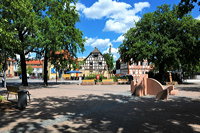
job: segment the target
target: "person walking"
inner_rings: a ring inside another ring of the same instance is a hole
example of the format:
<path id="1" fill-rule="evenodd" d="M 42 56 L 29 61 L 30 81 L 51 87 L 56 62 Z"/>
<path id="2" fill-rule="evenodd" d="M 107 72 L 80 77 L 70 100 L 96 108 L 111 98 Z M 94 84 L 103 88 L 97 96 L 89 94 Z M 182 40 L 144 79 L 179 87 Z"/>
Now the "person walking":
<path id="1" fill-rule="evenodd" d="M 5 81 L 4 77 L 2 77 L 2 87 L 4 87 L 4 83 Z"/>

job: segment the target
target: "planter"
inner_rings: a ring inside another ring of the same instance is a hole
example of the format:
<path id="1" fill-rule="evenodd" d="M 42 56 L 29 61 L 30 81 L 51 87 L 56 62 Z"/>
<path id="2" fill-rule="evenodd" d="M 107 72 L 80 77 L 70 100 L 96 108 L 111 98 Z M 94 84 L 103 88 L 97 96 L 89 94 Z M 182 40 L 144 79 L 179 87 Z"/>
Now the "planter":
<path id="1" fill-rule="evenodd" d="M 118 85 L 118 82 L 114 82 L 113 86 L 114 85 Z"/>
<path id="2" fill-rule="evenodd" d="M 102 82 L 96 82 L 96 85 L 102 85 Z"/>

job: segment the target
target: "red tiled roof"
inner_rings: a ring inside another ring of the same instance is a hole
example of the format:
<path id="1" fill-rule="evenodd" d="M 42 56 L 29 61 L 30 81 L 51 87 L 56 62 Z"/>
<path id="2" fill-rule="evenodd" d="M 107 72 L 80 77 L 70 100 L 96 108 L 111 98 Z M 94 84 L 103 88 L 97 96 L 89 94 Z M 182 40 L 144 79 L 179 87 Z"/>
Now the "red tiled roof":
<path id="1" fill-rule="evenodd" d="M 33 68 L 43 68 L 42 64 L 41 66 L 30 66 Z"/>
<path id="2" fill-rule="evenodd" d="M 32 60 L 30 61 L 26 61 L 26 64 L 30 64 L 28 65 L 33 64 L 41 64 L 42 66 L 43 62 L 44 61 L 38 60 Z"/>

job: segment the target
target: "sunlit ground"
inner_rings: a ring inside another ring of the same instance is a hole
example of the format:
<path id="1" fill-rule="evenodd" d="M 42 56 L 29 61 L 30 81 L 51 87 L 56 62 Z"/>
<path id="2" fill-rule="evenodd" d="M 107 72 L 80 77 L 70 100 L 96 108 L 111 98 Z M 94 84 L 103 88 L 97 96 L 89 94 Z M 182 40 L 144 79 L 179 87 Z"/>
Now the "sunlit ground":
<path id="1" fill-rule="evenodd" d="M 7 104 L 7 106 L 1 104 L 0 121 L 0 133 L 9 132 L 50 132 L 89 133 L 87 132 L 96 133 L 118 133 L 149 132 L 168 133 L 172 132 L 176 133 L 181 132 L 200 132 L 200 86 L 199 82 L 194 84 L 179 85 L 175 87 L 179 90 L 178 95 L 169 97 L 169 100 L 165 101 L 156 101 L 154 96 L 136 97 L 131 96 L 130 91 L 130 85 L 104 85 L 88 86 L 60 84 L 56 85 L 51 85 L 48 87 L 34 85 L 30 85 L 29 90 L 31 94 L 31 102 L 24 111 L 19 111 L 14 104 Z M 14 96 L 10 98 L 14 100 Z"/>

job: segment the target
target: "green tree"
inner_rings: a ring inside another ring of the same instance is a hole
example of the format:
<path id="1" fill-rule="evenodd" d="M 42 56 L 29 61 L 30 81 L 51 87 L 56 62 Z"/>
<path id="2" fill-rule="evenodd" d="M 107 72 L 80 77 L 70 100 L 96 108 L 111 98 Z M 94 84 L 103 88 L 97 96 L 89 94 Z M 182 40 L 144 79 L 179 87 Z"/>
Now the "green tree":
<path id="1" fill-rule="evenodd" d="M 21 67 L 18 67 L 17 72 L 20 76 L 22 74 Z"/>
<path id="2" fill-rule="evenodd" d="M 29 75 L 33 73 L 34 69 L 33 70 L 32 66 L 28 66 L 26 70 L 28 70 L 25 72 L 29 74 Z M 22 73 L 21 67 L 19 67 L 18 66 L 17 73 L 21 75 Z"/>
<path id="3" fill-rule="evenodd" d="M 32 74 L 34 70 L 33 67 L 29 66 L 27 68 L 27 72 L 30 76 Z"/>
<path id="4" fill-rule="evenodd" d="M 111 53 L 106 53 L 104 54 L 103 55 L 103 56 L 105 60 L 108 67 L 109 74 L 110 73 L 111 73 L 114 67 L 114 63 L 113 65 L 114 60 L 113 55 L 109 54 Z"/>
<path id="5" fill-rule="evenodd" d="M 2 66 L 1 70 L 0 70 L 3 74 L 4 81 L 6 81 L 6 77 L 7 63 L 7 59 L 10 57 L 14 57 L 14 55 L 13 48 L 12 48 L 16 42 L 15 38 L 14 40 L 14 35 L 16 32 L 15 30 L 11 30 L 10 26 L 9 28 L 9 23 L 7 19 L 5 19 L 1 16 L 2 10 L 0 10 L 0 63 Z M 2 9 L 2 5 L 3 6 L 0 2 L 0 9 Z M 6 87 L 6 82 L 4 82 L 4 87 Z"/>
<path id="6" fill-rule="evenodd" d="M 25 56 L 30 52 L 36 52 L 41 54 L 41 56 L 44 56 L 44 83 L 47 84 L 47 77 L 48 73 L 47 68 L 49 59 L 51 55 L 50 54 L 51 51 L 58 51 L 61 49 L 68 50 L 71 56 L 76 56 L 76 52 L 83 52 L 84 48 L 84 39 L 82 39 L 82 32 L 74 26 L 79 19 L 77 11 L 76 12 L 75 7 L 71 5 L 77 1 L 72 0 L 47 0 L 20 0 L 22 1 L 14 0 L 6 0 L 0 2 L 0 31 L 2 31 L 0 34 L 3 34 L 2 38 L 5 36 L 9 41 L 1 42 L 0 50 L 5 50 L 5 47 L 1 49 L 1 46 L 9 46 L 8 52 L 10 52 L 10 48 L 12 48 L 15 54 L 19 54 L 20 58 L 22 74 L 22 84 L 26 86 L 28 85 L 27 79 L 26 68 L 26 60 Z M 8 42 L 12 39 L 12 43 Z"/>
<path id="7" fill-rule="evenodd" d="M 0 64 L 0 72 L 2 72 L 2 64 Z"/>
<path id="8" fill-rule="evenodd" d="M 44 8 L 45 13 L 43 13 L 40 30 L 40 34 L 39 38 L 42 49 L 42 50 L 44 57 L 44 84 L 48 86 L 47 78 L 48 72 L 47 67 L 48 69 L 48 62 L 50 58 L 52 58 L 51 52 L 53 53 L 57 51 L 63 50 L 67 50 L 69 53 L 68 57 L 76 57 L 76 53 L 79 52 L 83 52 L 84 50 L 84 40 L 81 35 L 83 35 L 81 31 L 75 27 L 76 22 L 79 21 L 79 16 L 73 5 L 72 7 L 73 2 L 75 6 L 75 0 L 65 0 L 59 1 L 55 0 L 51 0 L 47 2 L 45 7 Z M 68 58 L 69 61 L 72 58 Z M 59 64 L 63 64 L 61 63 L 56 63 Z"/>
<path id="9" fill-rule="evenodd" d="M 195 6 L 196 5 L 200 6 L 200 0 L 181 0 L 178 6 L 178 14 L 181 18 L 182 17 L 186 14 L 187 14 L 192 11 L 192 10 Z M 200 8 L 199 9 L 200 11 Z"/>
<path id="10" fill-rule="evenodd" d="M 37 24 L 38 19 L 36 10 L 33 7 L 37 5 L 33 5 L 32 0 L 19 0 L 21 1 L 15 0 L 5 0 L 0 2 L 0 19 L 4 20 L 1 25 L 3 32 L 4 35 L 9 36 L 7 40 L 13 40 L 12 43 L 8 41 L 2 45 L 6 46 L 10 46 L 14 53 L 20 55 L 20 60 L 21 64 L 20 64 L 22 71 L 22 84 L 25 86 L 29 85 L 28 84 L 27 80 L 26 67 L 26 60 L 25 55 L 26 55 L 34 49 L 35 45 L 34 40 L 36 36 L 35 33 L 37 33 Z M 8 52 L 10 52 L 10 49 L 7 49 Z"/>
<path id="11" fill-rule="evenodd" d="M 140 61 L 144 59 L 148 59 L 148 61 L 154 63 L 156 67 L 158 67 L 159 72 L 161 81 L 164 81 L 164 73 L 168 70 L 177 70 L 184 66 L 185 64 L 190 65 L 195 64 L 199 61 L 200 55 L 198 52 L 199 45 L 199 33 L 199 28 L 195 29 L 195 27 L 199 27 L 199 21 L 194 19 L 190 16 L 185 16 L 181 19 L 178 19 L 177 11 L 177 7 L 173 7 L 173 10 L 171 10 L 169 5 L 162 5 L 154 12 L 145 14 L 141 20 L 137 23 L 135 28 L 131 28 L 125 35 L 125 40 L 120 46 L 119 51 L 121 55 L 122 60 L 132 63 L 134 62 Z M 196 58 L 193 60 L 188 58 Z"/>

